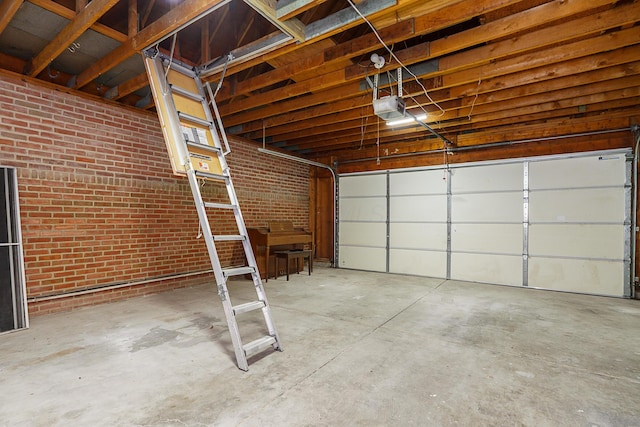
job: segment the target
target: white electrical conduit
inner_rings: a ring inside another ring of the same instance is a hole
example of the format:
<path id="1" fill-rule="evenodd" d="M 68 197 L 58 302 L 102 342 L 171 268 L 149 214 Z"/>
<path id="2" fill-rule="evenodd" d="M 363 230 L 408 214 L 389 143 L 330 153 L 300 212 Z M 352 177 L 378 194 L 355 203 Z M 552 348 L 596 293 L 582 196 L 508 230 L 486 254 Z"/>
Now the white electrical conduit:
<path id="1" fill-rule="evenodd" d="M 634 147 L 633 170 L 633 191 L 632 214 L 632 223 L 631 256 L 631 281 L 630 298 L 635 298 L 635 286 L 637 282 L 636 275 L 636 258 L 637 220 L 638 194 L 637 184 L 638 186 L 638 150 L 640 143 L 640 127 L 637 125 L 633 125 L 631 129 L 634 133 L 636 139 Z"/>
<path id="2" fill-rule="evenodd" d="M 265 148 L 258 148 L 259 152 L 286 159 L 309 165 L 326 169 L 330 171 L 332 175 L 333 181 L 334 225 L 334 231 L 333 252 L 332 263 L 334 267 L 337 267 L 336 262 L 337 262 L 336 258 L 337 230 L 338 232 L 336 201 L 337 183 L 337 179 L 334 169 L 325 164 L 290 155 L 285 153 L 269 150 Z"/>
<path id="3" fill-rule="evenodd" d="M 164 276 L 156 278 L 152 278 L 133 282 L 129 282 L 112 285 L 99 286 L 76 291 L 50 295 L 39 297 L 37 296 L 28 298 L 27 302 L 39 302 L 77 296 L 106 291 L 127 287 L 136 286 L 149 283 L 164 281 L 170 279 L 176 279 L 183 278 L 210 273 L 214 273 L 212 269 L 208 270 L 204 270 L 196 272 L 186 273 Z"/>

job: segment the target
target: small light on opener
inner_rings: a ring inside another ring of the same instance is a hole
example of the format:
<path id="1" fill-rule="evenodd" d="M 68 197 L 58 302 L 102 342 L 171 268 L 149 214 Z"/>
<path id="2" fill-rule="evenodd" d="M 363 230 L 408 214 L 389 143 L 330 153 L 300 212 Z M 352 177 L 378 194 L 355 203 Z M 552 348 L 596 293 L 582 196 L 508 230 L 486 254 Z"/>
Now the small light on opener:
<path id="1" fill-rule="evenodd" d="M 396 120 L 388 121 L 387 120 L 386 125 L 391 126 L 395 126 L 405 124 L 409 124 L 415 122 L 422 122 L 427 119 L 427 115 L 426 114 L 422 114 L 414 117 L 408 117 Z"/>

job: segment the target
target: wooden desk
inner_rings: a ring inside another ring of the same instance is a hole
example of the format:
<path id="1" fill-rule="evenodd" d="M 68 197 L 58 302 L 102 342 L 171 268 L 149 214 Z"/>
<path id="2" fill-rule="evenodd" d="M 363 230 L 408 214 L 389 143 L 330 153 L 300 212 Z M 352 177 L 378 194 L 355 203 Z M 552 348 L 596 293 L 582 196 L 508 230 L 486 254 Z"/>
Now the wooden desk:
<path id="1" fill-rule="evenodd" d="M 279 259 L 286 259 L 286 273 L 287 281 L 289 280 L 290 262 L 291 258 L 296 260 L 296 272 L 299 272 L 301 269 L 299 265 L 299 260 L 303 261 L 303 268 L 304 266 L 304 260 L 308 259 L 308 266 L 309 275 L 311 275 L 313 264 L 312 250 L 287 250 L 283 251 L 275 251 L 276 261 L 276 279 L 277 279 L 279 267 Z"/>

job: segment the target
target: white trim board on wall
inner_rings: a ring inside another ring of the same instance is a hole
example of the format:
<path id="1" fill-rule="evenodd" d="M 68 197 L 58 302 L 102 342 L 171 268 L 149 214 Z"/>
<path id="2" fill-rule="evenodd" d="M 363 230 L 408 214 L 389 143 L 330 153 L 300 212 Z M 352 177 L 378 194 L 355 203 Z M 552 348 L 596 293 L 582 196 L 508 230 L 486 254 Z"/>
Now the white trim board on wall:
<path id="1" fill-rule="evenodd" d="M 447 167 L 415 168 L 339 175 L 339 267 L 385 272 L 612 296 L 629 297 L 631 292 L 631 150 L 612 150 L 604 152 L 593 152 L 451 165 Z"/>

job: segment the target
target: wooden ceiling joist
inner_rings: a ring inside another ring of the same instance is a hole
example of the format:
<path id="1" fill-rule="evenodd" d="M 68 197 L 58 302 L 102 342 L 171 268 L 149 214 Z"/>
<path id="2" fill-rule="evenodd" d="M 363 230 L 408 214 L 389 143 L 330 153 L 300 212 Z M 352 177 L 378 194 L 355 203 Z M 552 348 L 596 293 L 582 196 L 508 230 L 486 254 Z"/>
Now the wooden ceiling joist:
<path id="1" fill-rule="evenodd" d="M 67 19 L 72 20 L 76 17 L 76 12 L 61 5 L 51 0 L 29 0 L 29 2 L 50 12 Z M 95 22 L 90 28 L 93 30 L 114 40 L 122 43 L 127 39 L 127 35 L 120 32 L 101 23 Z"/>
<path id="2" fill-rule="evenodd" d="M 305 26 L 301 21 L 296 18 L 292 18 L 285 20 L 278 19 L 276 12 L 276 0 L 243 0 L 265 18 L 282 31 L 300 42 L 305 42 Z"/>
<path id="3" fill-rule="evenodd" d="M 28 74 L 31 76 L 36 76 L 42 71 L 61 53 L 74 41 L 97 21 L 105 13 L 120 0 L 93 0 L 49 43 L 31 62 Z"/>
<path id="4" fill-rule="evenodd" d="M 0 34 L 2 33 L 19 9 L 23 2 L 23 0 L 3 0 L 0 4 Z"/>
<path id="5" fill-rule="evenodd" d="M 458 33 L 460 36 L 456 38 L 459 44 L 454 46 L 449 40 L 451 37 L 442 40 L 445 42 L 441 44 L 436 41 L 431 42 L 429 46 L 430 52 L 429 57 L 438 57 L 448 53 L 466 49 L 467 48 L 489 39 L 490 35 L 502 38 L 512 35 L 524 30 L 527 25 L 532 25 L 533 20 L 537 19 L 541 22 L 546 22 L 550 20 L 557 20 L 557 17 L 548 17 L 550 12 L 560 13 L 560 11 L 546 7 L 538 7 L 533 15 L 528 11 L 527 24 L 514 25 L 513 18 L 509 18 L 507 24 L 500 21 L 494 21 L 491 28 L 487 29 L 480 27 Z M 573 4 L 569 7 L 562 9 L 561 17 L 565 18 L 576 13 L 581 13 L 596 6 L 602 6 L 602 4 L 610 4 L 613 0 L 594 0 L 594 2 L 577 4 Z M 306 92 L 302 82 L 297 90 L 291 85 L 287 86 L 288 95 L 283 94 L 281 95 L 271 92 L 266 92 L 261 98 L 266 100 L 262 105 L 266 105 L 294 93 L 298 94 L 302 94 Z M 363 73 L 361 67 L 354 66 L 347 69 L 342 77 L 343 81 L 335 81 L 334 85 L 340 85 L 346 81 L 351 81 L 361 78 Z M 240 114 L 237 118 L 233 116 L 226 121 L 232 125 L 253 120 L 247 116 L 256 116 L 255 105 L 260 104 L 260 99 L 252 98 L 254 108 L 252 111 Z M 261 112 L 263 116 L 270 116 L 270 111 L 276 112 L 282 114 L 302 107 L 299 105 L 292 105 L 291 109 L 280 104 L 278 110 L 266 108 Z M 415 59 L 415 54 L 412 50 L 405 54 L 401 51 L 395 53 L 407 64 L 411 64 Z M 235 104 L 233 109 L 225 106 L 221 107 L 221 111 L 225 114 L 231 114 L 242 111 L 246 107 Z M 316 103 L 318 104 L 334 100 L 330 98 L 322 99 L 322 95 L 318 95 Z M 307 104 L 303 108 L 311 106 L 314 98 L 314 96 L 306 97 Z M 475 55 L 473 50 L 458 54 L 467 57 Z M 486 78 L 485 74 L 478 73 L 470 81 L 477 81 L 479 77 Z M 494 57 L 490 57 L 484 61 L 491 62 L 497 59 Z M 327 80 L 327 76 L 318 76 L 318 80 Z M 492 32 L 502 28 L 502 32 L 497 34 Z M 337 93 L 336 96 L 340 97 L 345 96 Z M 394 69 L 390 65 L 387 69 Z M 421 56 L 420 58 L 424 60 L 425 56 Z M 570 22 L 566 27 L 571 27 Z M 421 31 L 416 27 L 416 32 Z M 532 49 L 531 44 L 527 48 Z M 554 2 L 553 7 L 557 7 Z M 516 38 L 516 43 L 520 40 Z M 480 57 L 485 57 L 488 55 L 483 55 Z M 271 97 L 266 95 L 271 93 Z M 490 50 L 489 47 L 484 50 Z"/>
<path id="6" fill-rule="evenodd" d="M 148 85 L 148 78 L 146 72 L 128 80 L 122 84 L 113 87 L 106 91 L 104 95 L 105 99 L 113 99 L 115 100 L 120 99 Z"/>
<path id="7" fill-rule="evenodd" d="M 278 0 L 276 6 L 276 18 L 280 20 L 286 20 L 292 18 L 301 14 L 306 11 L 323 3 L 328 0 Z"/>
<path id="8" fill-rule="evenodd" d="M 119 47 L 115 49 L 88 68 L 76 78 L 73 87 L 78 88 L 84 87 L 100 75 L 124 61 L 141 50 L 148 47 L 172 34 L 180 28 L 199 17 L 214 10 L 218 7 L 228 2 L 230 0 L 185 0 L 185 1 L 151 24 L 138 32 L 134 37 L 130 38 Z"/>

